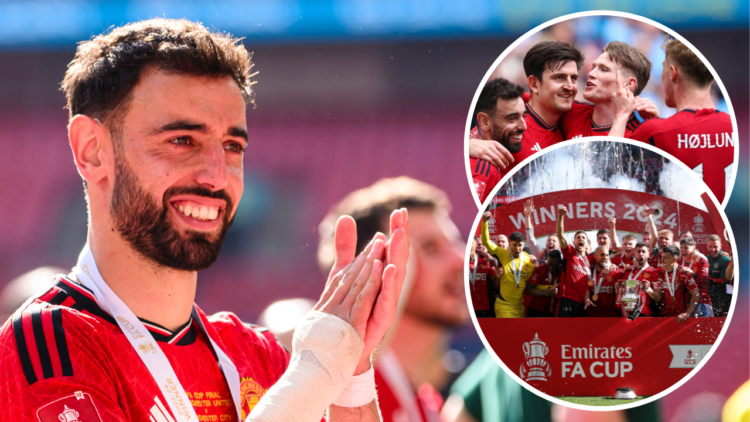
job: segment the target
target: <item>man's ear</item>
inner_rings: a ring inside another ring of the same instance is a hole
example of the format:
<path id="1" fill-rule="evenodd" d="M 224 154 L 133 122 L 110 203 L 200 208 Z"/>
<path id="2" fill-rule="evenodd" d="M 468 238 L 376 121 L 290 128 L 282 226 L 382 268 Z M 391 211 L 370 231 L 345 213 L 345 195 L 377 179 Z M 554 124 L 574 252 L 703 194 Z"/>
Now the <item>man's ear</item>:
<path id="1" fill-rule="evenodd" d="M 534 75 L 528 76 L 527 81 L 531 93 L 539 95 L 541 81 L 537 78 Z"/>
<path id="2" fill-rule="evenodd" d="M 477 114 L 477 123 L 481 130 L 485 133 L 491 134 L 493 126 L 492 118 L 486 113 L 482 112 Z"/>
<path id="3" fill-rule="evenodd" d="M 86 181 L 88 185 L 96 184 L 107 178 L 107 166 L 109 160 L 108 156 L 111 151 L 111 141 L 109 131 L 97 120 L 85 115 L 76 115 L 70 122 L 68 129 L 69 142 L 77 169 L 79 173 Z"/>
<path id="4" fill-rule="evenodd" d="M 670 79 L 672 83 L 676 83 L 675 82 L 677 78 L 678 71 L 676 67 L 674 65 L 670 65 Z"/>

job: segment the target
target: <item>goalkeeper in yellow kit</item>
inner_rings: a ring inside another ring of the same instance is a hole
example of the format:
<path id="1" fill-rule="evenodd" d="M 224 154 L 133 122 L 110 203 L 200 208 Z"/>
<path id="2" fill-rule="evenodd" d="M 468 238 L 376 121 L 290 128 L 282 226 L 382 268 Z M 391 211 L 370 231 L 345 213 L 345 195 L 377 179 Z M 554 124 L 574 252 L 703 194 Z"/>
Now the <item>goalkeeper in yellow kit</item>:
<path id="1" fill-rule="evenodd" d="M 535 265 L 530 256 L 523 250 L 525 243 L 525 236 L 519 232 L 515 232 L 510 235 L 508 249 L 501 248 L 489 239 L 488 223 L 492 216 L 490 212 L 484 212 L 482 219 L 481 240 L 490 253 L 498 259 L 504 271 L 499 281 L 499 294 L 495 302 L 495 313 L 498 318 L 517 318 L 526 316 L 523 301 L 523 295 L 527 282 L 533 273 Z"/>

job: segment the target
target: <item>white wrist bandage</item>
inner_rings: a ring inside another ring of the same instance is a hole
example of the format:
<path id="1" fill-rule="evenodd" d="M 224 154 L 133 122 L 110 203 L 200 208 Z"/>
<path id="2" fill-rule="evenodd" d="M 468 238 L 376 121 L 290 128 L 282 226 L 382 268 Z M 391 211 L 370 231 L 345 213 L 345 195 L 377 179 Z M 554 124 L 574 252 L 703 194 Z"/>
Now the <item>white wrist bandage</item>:
<path id="1" fill-rule="evenodd" d="M 369 370 L 359 375 L 352 377 L 341 395 L 336 400 L 333 404 L 342 407 L 358 407 L 366 405 L 372 402 L 376 397 L 376 391 L 374 371 L 374 367 L 371 366 Z"/>
<path id="2" fill-rule="evenodd" d="M 271 422 L 287 422 L 320 421 L 327 407 L 339 397 L 351 379 L 361 356 L 365 343 L 350 324 L 335 316 L 312 310 L 294 332 L 292 357 L 288 368 L 282 377 L 268 391 L 254 408 L 246 421 Z"/>

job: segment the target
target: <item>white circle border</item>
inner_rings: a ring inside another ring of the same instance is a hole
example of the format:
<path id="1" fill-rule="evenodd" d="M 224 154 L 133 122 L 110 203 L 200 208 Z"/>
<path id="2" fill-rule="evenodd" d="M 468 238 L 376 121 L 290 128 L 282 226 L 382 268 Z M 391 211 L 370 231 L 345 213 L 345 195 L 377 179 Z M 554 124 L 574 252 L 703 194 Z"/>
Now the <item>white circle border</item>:
<path id="1" fill-rule="evenodd" d="M 650 397 L 626 404 L 607 406 L 591 406 L 568 402 L 542 392 L 524 381 L 508 368 L 491 347 L 479 325 L 473 307 L 469 307 L 470 316 L 479 337 L 488 353 L 504 371 L 523 387 L 540 397 L 556 404 L 580 410 L 593 411 L 604 411 L 625 410 L 653 402 L 671 393 L 692 378 L 710 359 L 721 343 L 731 322 L 736 306 L 739 288 L 739 283 L 735 283 L 734 290 L 729 310 L 721 332 L 706 356 L 702 358 L 699 364 L 677 382 L 668 388 Z M 502 179 L 493 189 L 488 199 L 494 198 L 501 186 L 505 184 L 512 176 L 534 160 L 545 154 L 561 148 L 583 143 L 607 141 L 623 143 L 646 149 L 659 154 L 676 164 L 690 175 L 705 191 L 714 205 L 718 204 L 716 197 L 699 177 L 691 169 L 671 155 L 649 144 L 624 138 L 595 136 L 566 141 L 544 149 L 525 159 L 507 174 Z M 471 248 L 470 237 L 465 251 L 464 282 L 467 304 L 472 304 L 468 268 L 469 259 Z M 732 230 L 725 213 L 721 207 L 717 207 L 725 226 L 733 252 L 733 262 L 737 259 L 737 247 Z M 472 226 L 471 237 L 473 237 L 486 207 L 490 204 L 489 200 L 485 207 L 481 207 Z M 734 274 L 734 279 L 739 281 L 739 265 L 735 265 Z"/>
<path id="2" fill-rule="evenodd" d="M 596 10 L 569 14 L 553 19 L 539 25 L 525 33 L 504 50 L 487 71 L 476 91 L 469 110 L 464 134 L 464 159 L 467 178 L 472 196 L 478 208 L 482 209 L 485 204 L 481 203 L 473 184 L 469 153 L 469 136 L 473 115 L 481 91 L 492 73 L 511 51 L 527 39 L 544 29 L 555 24 L 576 18 L 598 16 L 609 16 L 630 19 L 651 25 L 676 38 L 689 48 L 706 66 L 714 78 L 726 102 L 733 127 L 732 137 L 734 144 L 734 156 L 732 170 L 732 177 L 730 183 L 726 186 L 724 199 L 719 208 L 723 211 L 727 205 L 736 182 L 739 160 L 738 126 L 734 110 L 729 96 L 722 81 L 709 61 L 703 56 L 701 52 L 688 41 L 676 32 L 661 24 L 648 18 L 625 12 L 602 10 Z M 569 143 L 569 139 L 559 143 Z"/>

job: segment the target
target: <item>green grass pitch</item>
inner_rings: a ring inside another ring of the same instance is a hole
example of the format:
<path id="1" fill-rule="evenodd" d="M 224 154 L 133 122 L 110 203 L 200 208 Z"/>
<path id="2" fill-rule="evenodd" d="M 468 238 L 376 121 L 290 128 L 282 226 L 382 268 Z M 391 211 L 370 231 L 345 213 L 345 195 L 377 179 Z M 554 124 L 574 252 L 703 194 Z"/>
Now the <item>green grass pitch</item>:
<path id="1" fill-rule="evenodd" d="M 592 406 L 612 406 L 631 403 L 648 397 L 650 396 L 639 396 L 634 399 L 614 399 L 610 396 L 598 397 L 562 397 L 556 397 L 556 398 L 573 403 L 578 404 Z"/>

